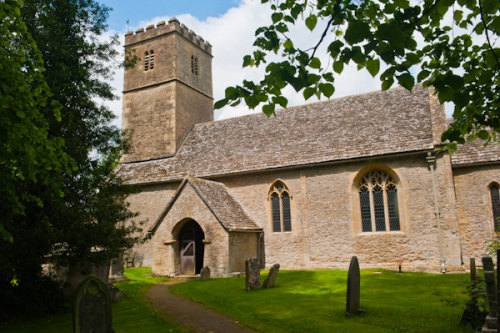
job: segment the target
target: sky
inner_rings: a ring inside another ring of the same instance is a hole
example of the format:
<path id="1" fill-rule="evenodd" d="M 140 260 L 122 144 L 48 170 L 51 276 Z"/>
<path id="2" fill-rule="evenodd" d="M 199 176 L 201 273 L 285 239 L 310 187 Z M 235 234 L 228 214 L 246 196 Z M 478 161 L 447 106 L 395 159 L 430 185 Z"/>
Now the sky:
<path id="1" fill-rule="evenodd" d="M 131 31 L 175 17 L 182 23 L 212 45 L 213 57 L 213 77 L 214 101 L 224 98 L 225 87 L 240 84 L 245 80 L 261 80 L 264 74 L 264 68 L 242 68 L 243 59 L 244 55 L 252 53 L 256 28 L 271 24 L 269 4 L 261 4 L 259 0 L 148 0 L 144 1 L 134 0 L 99 0 L 112 9 L 108 21 L 110 33 L 118 33 L 123 46 L 124 35 L 127 31 Z M 362 93 L 376 90 L 380 90 L 380 82 L 372 77 L 365 71 L 358 72 L 356 68 L 352 66 L 345 69 L 343 74 L 336 79 L 336 91 L 332 98 Z M 291 33 L 297 45 L 307 49 L 315 45 L 318 41 L 319 36 L 310 33 L 302 21 Z M 243 115 L 261 110 L 250 110 L 241 104 L 237 107 L 227 107 L 214 113 L 215 120 L 223 119 Z M 302 93 L 298 93 L 291 89 L 286 89 L 284 94 L 289 100 L 288 107 L 317 101 L 314 96 L 306 102 L 302 97 Z M 115 88 L 116 95 L 120 96 L 123 89 L 123 70 L 117 69 L 112 84 Z M 121 99 L 107 104 L 119 116 L 115 124 L 120 125 L 121 121 Z M 322 63 L 328 63 L 328 58 L 323 58 Z"/>

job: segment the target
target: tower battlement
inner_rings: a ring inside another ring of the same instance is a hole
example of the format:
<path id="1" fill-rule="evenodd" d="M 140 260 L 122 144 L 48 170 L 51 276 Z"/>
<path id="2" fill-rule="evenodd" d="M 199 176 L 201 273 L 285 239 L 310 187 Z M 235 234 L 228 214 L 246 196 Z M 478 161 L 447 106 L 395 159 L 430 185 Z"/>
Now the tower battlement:
<path id="1" fill-rule="evenodd" d="M 181 23 L 175 18 L 171 18 L 168 22 L 168 24 L 164 21 L 159 22 L 155 25 L 150 25 L 145 28 L 140 28 L 133 32 L 128 32 L 125 36 L 125 46 L 129 46 L 140 43 L 143 41 L 163 35 L 177 32 L 178 33 L 211 55 L 212 53 L 212 45 L 208 42 Z"/>

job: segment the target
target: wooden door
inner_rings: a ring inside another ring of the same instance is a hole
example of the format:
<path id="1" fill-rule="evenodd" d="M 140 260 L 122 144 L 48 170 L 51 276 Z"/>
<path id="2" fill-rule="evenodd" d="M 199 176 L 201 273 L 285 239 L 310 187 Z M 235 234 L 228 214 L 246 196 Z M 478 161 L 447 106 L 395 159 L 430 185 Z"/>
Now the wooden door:
<path id="1" fill-rule="evenodd" d="M 182 242 L 180 257 L 181 257 L 181 271 L 183 275 L 195 275 L 196 261 L 195 257 L 196 251 L 196 245 L 194 240 L 190 240 L 184 239 Z"/>

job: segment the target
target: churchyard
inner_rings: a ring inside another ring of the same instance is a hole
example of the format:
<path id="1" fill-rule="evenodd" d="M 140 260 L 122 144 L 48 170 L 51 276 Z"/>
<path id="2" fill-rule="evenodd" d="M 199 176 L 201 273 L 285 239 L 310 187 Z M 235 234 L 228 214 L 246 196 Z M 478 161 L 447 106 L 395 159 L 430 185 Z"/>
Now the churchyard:
<path id="1" fill-rule="evenodd" d="M 470 328 L 460 326 L 459 322 L 467 299 L 466 287 L 470 280 L 469 274 L 432 274 L 404 272 L 403 266 L 403 272 L 380 270 L 360 270 L 360 307 L 364 312 L 346 317 L 347 271 L 337 270 L 293 271 L 280 270 L 273 287 L 246 291 L 245 276 L 239 277 L 190 281 L 172 286 L 170 291 L 194 300 L 260 332 L 424 332 L 471 332 Z M 129 281 L 115 284 L 128 296 L 119 299 L 112 304 L 113 327 L 116 333 L 125 332 L 186 332 L 182 328 L 168 322 L 152 305 L 144 294 L 154 283 L 163 282 L 165 278 L 152 277 L 149 269 L 142 268 L 126 269 Z M 0 325 L 0 331 L 16 333 L 29 332 L 71 332 L 72 317 L 69 313 L 60 316 Z M 262 281 L 267 277 L 268 272 L 262 272 Z"/>

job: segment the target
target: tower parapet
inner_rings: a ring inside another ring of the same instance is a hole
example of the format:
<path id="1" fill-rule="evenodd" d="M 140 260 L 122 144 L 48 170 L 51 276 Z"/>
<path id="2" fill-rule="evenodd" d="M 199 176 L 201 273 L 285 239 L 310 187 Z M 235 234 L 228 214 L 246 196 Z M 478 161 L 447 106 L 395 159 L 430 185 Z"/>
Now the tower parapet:
<path id="1" fill-rule="evenodd" d="M 131 46 L 156 37 L 176 32 L 183 36 L 191 42 L 199 47 L 207 53 L 212 54 L 212 45 L 194 32 L 181 23 L 176 18 L 172 18 L 168 21 L 168 25 L 165 21 L 158 22 L 156 25 L 150 25 L 145 28 L 140 28 L 133 32 L 128 32 L 125 36 L 125 46 Z"/>

